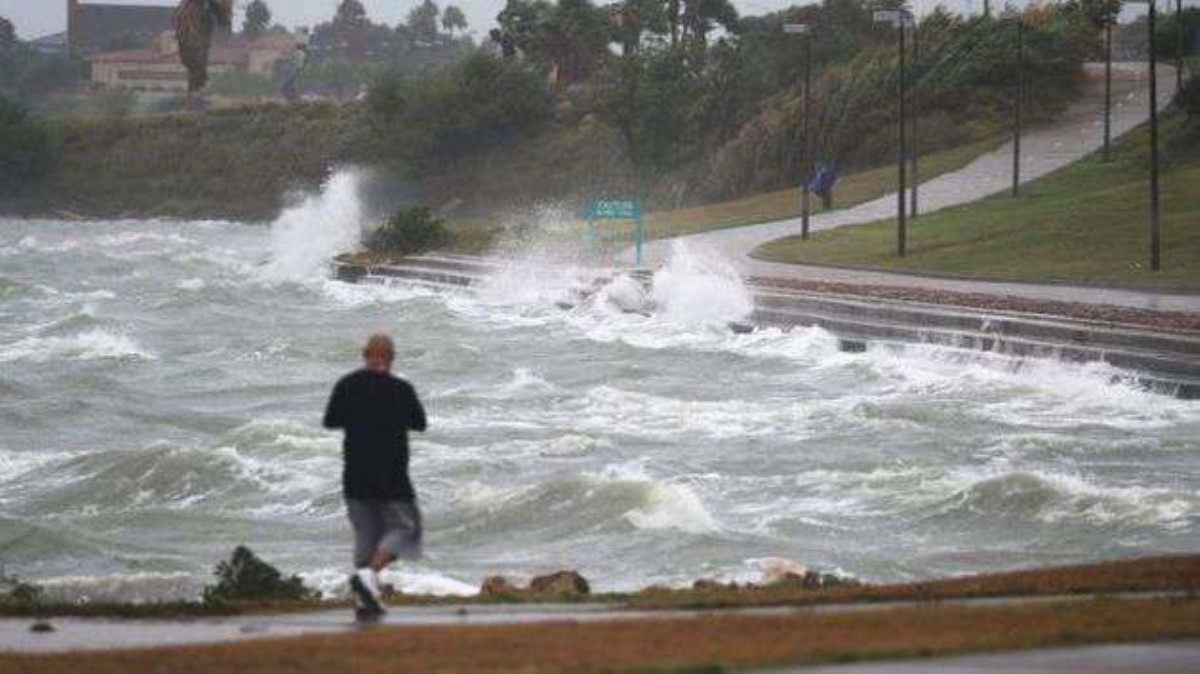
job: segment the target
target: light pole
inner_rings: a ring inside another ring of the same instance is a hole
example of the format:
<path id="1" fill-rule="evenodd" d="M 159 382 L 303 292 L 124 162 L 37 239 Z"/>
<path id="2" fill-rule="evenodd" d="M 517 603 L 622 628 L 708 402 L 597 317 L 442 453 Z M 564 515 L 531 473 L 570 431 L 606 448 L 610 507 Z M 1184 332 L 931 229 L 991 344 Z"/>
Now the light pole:
<path id="1" fill-rule="evenodd" d="M 1149 67 L 1150 86 L 1149 91 L 1151 166 L 1150 188 L 1151 192 L 1150 238 L 1150 267 L 1152 271 L 1159 271 L 1161 267 L 1161 218 L 1158 143 L 1157 66 L 1156 14 L 1156 0 L 1150 0 L 1148 21 Z"/>
<path id="2" fill-rule="evenodd" d="M 802 218 L 801 239 L 806 241 L 809 237 L 810 207 L 810 188 L 812 164 L 812 145 L 810 131 L 811 89 L 812 34 L 811 25 L 804 23 L 790 23 L 783 26 L 784 33 L 803 35 L 804 41 L 805 61 L 803 79 L 803 112 L 802 131 L 804 146 L 802 161 Z"/>
<path id="3" fill-rule="evenodd" d="M 1002 18 L 1015 21 L 1016 39 L 1016 82 L 1013 106 L 1013 145 L 1012 168 L 1012 183 L 1011 192 L 1013 197 L 1019 196 L 1021 148 L 1022 122 L 1022 112 L 1025 98 L 1024 49 L 1024 21 L 1023 16 L 1017 9 L 1003 13 Z"/>
<path id="4" fill-rule="evenodd" d="M 906 73 L 905 26 L 912 23 L 912 14 L 903 8 L 896 10 L 878 10 L 872 15 L 876 23 L 890 23 L 898 29 L 898 58 L 899 62 L 898 85 L 898 111 L 899 115 L 898 128 L 899 151 L 898 158 L 898 187 L 897 194 L 898 204 L 897 255 L 902 258 L 906 256 L 907 248 L 907 226 L 906 199 L 908 154 L 907 150 Z"/>
<path id="5" fill-rule="evenodd" d="M 1150 165 L 1150 211 L 1149 234 L 1149 263 L 1151 271 L 1159 271 L 1161 267 L 1161 212 L 1159 170 L 1157 76 L 1157 54 L 1156 23 L 1157 19 L 1156 0 L 1127 0 L 1127 2 L 1146 2 L 1148 6 L 1149 96 Z"/>
<path id="6" fill-rule="evenodd" d="M 1182 0 L 1176 0 L 1175 20 L 1176 38 L 1176 93 L 1182 90 L 1183 86 L 1184 56 L 1184 30 L 1182 10 Z"/>
<path id="7" fill-rule="evenodd" d="M 910 215 L 915 220 L 918 214 L 918 199 L 919 185 L 918 162 L 920 149 L 919 134 L 919 123 L 920 113 L 919 100 L 914 91 L 912 122 L 911 181 L 912 185 Z M 913 17 L 912 24 L 913 56 L 912 69 L 919 74 L 920 50 L 920 34 L 918 22 Z M 914 89 L 918 81 L 914 78 Z"/>
<path id="8" fill-rule="evenodd" d="M 1110 161 L 1111 129 L 1112 103 L 1112 44 L 1113 24 L 1116 19 L 1115 15 L 1110 13 L 1105 20 L 1105 87 L 1103 160 L 1106 162 Z"/>

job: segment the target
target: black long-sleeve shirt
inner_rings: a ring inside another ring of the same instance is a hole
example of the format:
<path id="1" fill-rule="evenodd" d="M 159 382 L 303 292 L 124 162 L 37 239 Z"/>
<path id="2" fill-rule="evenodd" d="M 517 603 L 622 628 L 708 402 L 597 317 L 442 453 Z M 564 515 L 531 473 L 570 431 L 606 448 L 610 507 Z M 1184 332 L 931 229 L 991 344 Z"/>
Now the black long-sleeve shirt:
<path id="1" fill-rule="evenodd" d="M 425 413 L 414 389 L 408 382 L 387 373 L 362 369 L 345 376 L 335 385 L 324 416 L 324 427 L 331 429 L 344 429 L 343 453 L 344 457 L 343 488 L 346 499 L 415 501 L 415 493 L 409 477 L 408 430 L 425 431 L 427 424 Z"/>

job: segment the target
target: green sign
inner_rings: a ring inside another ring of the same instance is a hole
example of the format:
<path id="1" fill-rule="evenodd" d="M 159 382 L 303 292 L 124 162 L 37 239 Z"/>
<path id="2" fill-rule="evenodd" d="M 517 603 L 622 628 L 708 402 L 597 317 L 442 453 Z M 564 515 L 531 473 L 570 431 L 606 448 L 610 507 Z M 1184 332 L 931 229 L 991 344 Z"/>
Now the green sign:
<path id="1" fill-rule="evenodd" d="M 590 200 L 586 206 L 585 215 L 588 222 L 587 229 L 587 237 L 593 250 L 598 251 L 605 247 L 612 253 L 614 245 L 620 247 L 620 241 L 633 239 L 635 257 L 634 262 L 635 266 L 641 266 L 644 241 L 641 206 L 638 201 L 618 200 Z M 620 220 L 633 221 L 633 230 L 628 233 L 610 229 L 611 225 L 603 228 L 597 226 L 597 220 Z"/>
<path id="2" fill-rule="evenodd" d="M 588 219 L 640 219 L 641 215 L 640 203 L 633 201 L 593 200 L 588 203 L 586 215 Z"/>

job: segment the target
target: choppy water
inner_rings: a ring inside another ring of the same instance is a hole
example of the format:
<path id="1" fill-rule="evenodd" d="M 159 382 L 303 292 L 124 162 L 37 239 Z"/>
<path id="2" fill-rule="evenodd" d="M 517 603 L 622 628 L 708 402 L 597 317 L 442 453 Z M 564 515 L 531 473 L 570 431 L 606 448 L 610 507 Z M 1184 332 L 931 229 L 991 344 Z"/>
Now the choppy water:
<path id="1" fill-rule="evenodd" d="M 772 556 L 880 581 L 1200 549 L 1200 405 L 1112 384 L 1106 367 L 1014 360 L 929 347 L 873 348 L 862 354 L 840 354 L 832 337 L 818 329 L 734 336 L 719 323 L 746 308 L 744 291 L 685 256 L 659 274 L 654 292 L 665 314 L 652 318 L 622 314 L 599 304 L 567 312 L 553 306 L 553 288 L 512 273 L 472 296 L 414 288 L 349 286 L 320 278 L 317 271 L 333 251 L 353 245 L 357 219 L 351 184 L 343 180 L 268 228 L 209 222 L 116 222 L 85 224 L 0 220 L 0 554 L 6 569 L 69 596 L 136 598 L 191 596 L 206 582 L 214 563 L 241 542 L 325 588 L 337 588 L 347 567 L 350 543 L 339 494 L 339 439 L 317 425 L 331 382 L 354 366 L 361 338 L 382 328 L 399 338 L 398 368 L 415 382 L 431 413 L 431 431 L 415 441 L 414 475 L 428 519 L 427 560 L 400 568 L 394 578 L 407 591 L 465 592 L 490 573 L 526 574 L 574 566 L 605 589 L 684 583 L 699 577 L 755 579 Z"/>

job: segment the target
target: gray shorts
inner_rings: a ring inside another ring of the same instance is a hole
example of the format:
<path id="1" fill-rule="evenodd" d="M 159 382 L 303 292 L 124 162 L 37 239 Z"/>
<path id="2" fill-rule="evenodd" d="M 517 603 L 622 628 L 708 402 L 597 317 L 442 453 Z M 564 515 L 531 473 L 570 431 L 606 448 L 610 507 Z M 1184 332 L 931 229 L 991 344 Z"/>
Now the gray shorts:
<path id="1" fill-rule="evenodd" d="M 355 533 L 354 562 L 357 569 L 368 566 L 376 551 L 385 551 L 400 559 L 415 560 L 421 557 L 422 532 L 421 517 L 419 510 L 414 502 L 346 499 L 348 514 Z"/>

